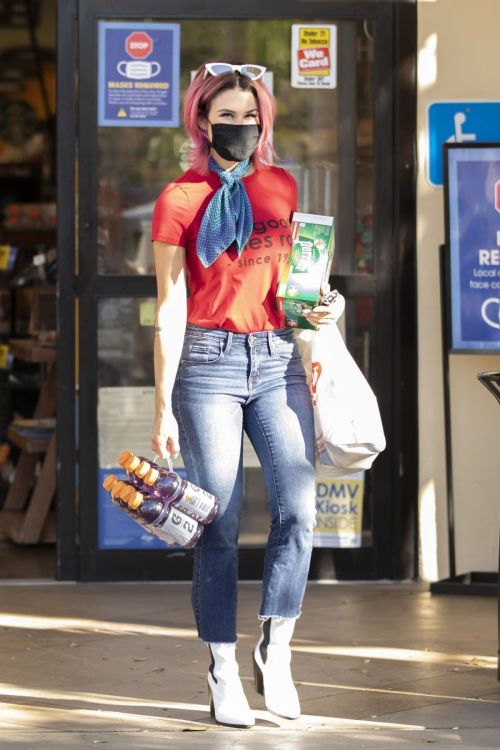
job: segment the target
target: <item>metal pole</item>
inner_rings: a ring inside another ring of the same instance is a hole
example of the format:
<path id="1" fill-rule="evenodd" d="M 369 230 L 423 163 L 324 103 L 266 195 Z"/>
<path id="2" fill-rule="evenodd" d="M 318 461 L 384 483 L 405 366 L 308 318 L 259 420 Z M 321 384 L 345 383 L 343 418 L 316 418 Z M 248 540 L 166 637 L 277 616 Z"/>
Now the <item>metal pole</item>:
<path id="1" fill-rule="evenodd" d="M 442 353 L 443 392 L 444 408 L 446 463 L 447 501 L 448 531 L 449 578 L 454 578 L 456 574 L 455 535 L 454 501 L 453 484 L 452 445 L 449 364 L 448 339 L 448 298 L 447 249 L 445 245 L 440 245 L 440 271 L 441 293 Z"/>

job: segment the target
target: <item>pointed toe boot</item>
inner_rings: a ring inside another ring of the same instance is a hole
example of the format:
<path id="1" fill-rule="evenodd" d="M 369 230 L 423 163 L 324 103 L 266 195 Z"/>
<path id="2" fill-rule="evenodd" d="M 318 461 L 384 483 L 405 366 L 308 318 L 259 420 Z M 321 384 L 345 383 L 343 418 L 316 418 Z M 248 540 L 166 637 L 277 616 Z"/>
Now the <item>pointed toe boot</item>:
<path id="1" fill-rule="evenodd" d="M 266 707 L 269 711 L 279 716 L 290 719 L 299 718 L 301 712 L 299 699 L 291 673 L 291 655 L 290 642 L 296 620 L 276 617 L 266 619 L 263 623 L 261 636 L 253 653 L 253 658 L 255 685 L 257 692 L 264 696 Z"/>
<path id="2" fill-rule="evenodd" d="M 239 674 L 239 670 L 235 655 L 235 643 L 208 643 L 211 656 L 211 664 L 207 675 L 210 709 L 211 716 L 220 724 L 233 727 L 248 728 L 254 726 L 255 719 L 244 692 Z"/>

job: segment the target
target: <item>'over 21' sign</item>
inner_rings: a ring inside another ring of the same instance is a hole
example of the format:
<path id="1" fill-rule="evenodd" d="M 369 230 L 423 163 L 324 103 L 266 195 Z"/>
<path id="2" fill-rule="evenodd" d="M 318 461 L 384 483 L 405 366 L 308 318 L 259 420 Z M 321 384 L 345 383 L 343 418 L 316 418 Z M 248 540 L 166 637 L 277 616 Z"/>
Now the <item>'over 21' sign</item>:
<path id="1" fill-rule="evenodd" d="M 464 146 L 450 146 L 446 147 L 447 173 L 448 246 L 450 254 L 451 290 L 451 349 L 455 351 L 483 351 L 500 352 L 500 145 L 475 144 Z"/>

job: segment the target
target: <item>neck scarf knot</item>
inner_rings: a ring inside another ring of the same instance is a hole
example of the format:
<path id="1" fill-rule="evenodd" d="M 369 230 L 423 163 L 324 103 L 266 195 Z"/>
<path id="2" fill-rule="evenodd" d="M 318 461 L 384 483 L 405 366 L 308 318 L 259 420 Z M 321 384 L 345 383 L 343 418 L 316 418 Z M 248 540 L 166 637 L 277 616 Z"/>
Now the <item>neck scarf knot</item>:
<path id="1" fill-rule="evenodd" d="M 242 161 L 231 171 L 223 170 L 214 159 L 210 157 L 209 168 L 219 176 L 222 184 L 210 201 L 203 216 L 198 234 L 196 247 L 198 257 L 205 268 L 209 267 L 232 243 L 236 243 L 237 252 L 239 257 L 250 236 L 253 226 L 253 216 L 252 207 L 244 185 L 241 180 L 247 171 L 250 163 L 249 159 Z"/>

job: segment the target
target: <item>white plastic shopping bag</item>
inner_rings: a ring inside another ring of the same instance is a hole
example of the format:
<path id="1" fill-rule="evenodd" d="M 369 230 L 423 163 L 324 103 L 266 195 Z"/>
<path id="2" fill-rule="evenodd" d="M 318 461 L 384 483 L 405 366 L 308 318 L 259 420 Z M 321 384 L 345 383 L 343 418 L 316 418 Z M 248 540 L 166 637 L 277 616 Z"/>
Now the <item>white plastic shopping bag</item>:
<path id="1" fill-rule="evenodd" d="M 334 322 L 315 331 L 309 330 L 296 331 L 295 335 L 306 372 L 313 402 L 316 440 L 317 463 L 330 468 L 329 475 L 342 475 L 370 468 L 377 455 L 385 448 L 386 443 L 377 400 L 370 386 L 348 350 L 337 326 Z"/>

